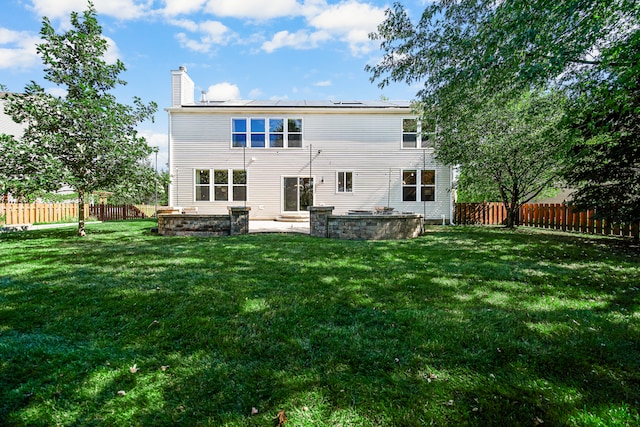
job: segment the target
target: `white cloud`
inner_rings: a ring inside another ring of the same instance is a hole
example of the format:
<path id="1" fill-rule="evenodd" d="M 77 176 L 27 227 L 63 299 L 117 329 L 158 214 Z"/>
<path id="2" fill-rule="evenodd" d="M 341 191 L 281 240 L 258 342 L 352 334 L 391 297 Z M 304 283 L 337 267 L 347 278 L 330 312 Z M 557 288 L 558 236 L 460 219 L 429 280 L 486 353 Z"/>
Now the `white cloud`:
<path id="1" fill-rule="evenodd" d="M 67 93 L 67 90 L 59 87 L 53 87 L 45 89 L 45 92 L 56 97 L 66 97 Z"/>
<path id="2" fill-rule="evenodd" d="M 175 16 L 183 14 L 187 14 L 199 11 L 204 4 L 206 0 L 165 0 L 165 7 L 163 10 L 164 14 L 168 16 Z"/>
<path id="3" fill-rule="evenodd" d="M 192 32 L 201 32 L 198 41 L 189 37 L 183 32 L 176 34 L 176 39 L 180 42 L 181 46 L 197 52 L 208 53 L 214 45 L 226 45 L 234 35 L 225 25 L 218 21 L 206 21 L 198 23 L 190 20 L 173 20 L 171 23 L 186 29 Z"/>
<path id="4" fill-rule="evenodd" d="M 147 0 L 93 0 L 97 13 L 114 17 L 123 20 L 139 18 L 148 12 L 151 2 Z M 33 5 L 32 8 L 39 16 L 46 16 L 51 19 L 62 18 L 66 18 L 74 11 L 79 13 L 87 9 L 87 0 L 58 0 L 54 1 L 48 0 L 32 0 Z"/>
<path id="5" fill-rule="evenodd" d="M 314 83 L 314 86 L 321 87 L 327 87 L 332 86 L 332 82 L 329 80 L 324 80 L 326 81 L 321 81 Z"/>
<path id="6" fill-rule="evenodd" d="M 36 35 L 27 32 L 10 30 L 5 28 L 0 28 L 0 69 L 24 69 L 32 67 L 39 63 L 40 59 L 36 51 L 36 44 L 40 43 L 41 39 Z"/>
<path id="7" fill-rule="evenodd" d="M 263 43 L 262 48 L 266 52 L 271 53 L 276 50 L 283 47 L 290 47 L 296 49 L 309 49 L 316 48 L 321 42 L 329 40 L 331 38 L 328 33 L 321 31 L 310 33 L 305 30 L 301 30 L 291 34 L 289 31 L 281 31 L 275 34 L 272 40 Z"/>
<path id="8" fill-rule="evenodd" d="M 207 21 L 200 23 L 199 28 L 205 35 L 204 40 L 212 44 L 224 44 L 228 41 L 229 28 L 217 21 Z"/>
<path id="9" fill-rule="evenodd" d="M 191 39 L 184 33 L 176 33 L 175 37 L 179 42 L 182 47 L 197 52 L 206 53 L 210 51 L 211 47 L 210 43 L 204 43 L 204 42 Z"/>
<path id="10" fill-rule="evenodd" d="M 249 93 L 249 98 L 252 99 L 259 99 L 264 96 L 264 92 L 260 89 L 258 88 L 254 88 L 256 89 L 252 89 Z"/>
<path id="11" fill-rule="evenodd" d="M 121 55 L 118 47 L 114 40 L 108 37 L 104 36 L 102 37 L 107 41 L 108 45 L 107 51 L 105 52 L 104 57 L 105 62 L 109 64 L 115 64 L 118 59 L 121 59 Z"/>
<path id="12" fill-rule="evenodd" d="M 189 31 L 194 32 L 198 31 L 199 26 L 198 25 L 195 21 L 187 19 L 172 19 L 168 21 L 171 25 L 177 26 L 183 28 Z"/>
<path id="13" fill-rule="evenodd" d="M 212 101 L 221 101 L 236 100 L 241 99 L 240 91 L 237 85 L 226 82 L 210 85 L 206 94 L 206 99 Z"/>
<path id="14" fill-rule="evenodd" d="M 139 132 L 146 140 L 148 145 L 158 149 L 158 153 L 157 162 L 158 170 L 167 170 L 168 158 L 168 137 L 166 133 L 161 133 L 155 132 L 151 130 L 140 130 Z M 154 153 L 148 159 L 153 163 L 151 163 L 155 168 L 155 155 Z"/>
<path id="15" fill-rule="evenodd" d="M 297 49 L 312 49 L 317 47 L 323 42 L 333 39 L 337 39 L 348 44 L 353 55 L 360 56 L 370 52 L 376 48 L 375 42 L 370 41 L 368 35 L 376 30 L 378 25 L 385 19 L 385 9 L 355 0 L 349 0 L 336 4 L 328 5 L 325 0 L 308 0 L 296 13 L 306 17 L 309 26 L 315 29 L 302 29 L 295 32 L 284 30 L 276 33 L 271 40 L 262 43 L 262 50 L 270 53 L 278 49 L 285 47 Z"/>
<path id="16" fill-rule="evenodd" d="M 328 7 L 326 0 L 305 0 L 301 10 L 301 15 L 302 15 L 308 18 L 311 18 L 318 15 Z"/>
<path id="17" fill-rule="evenodd" d="M 385 19 L 384 9 L 367 4 L 352 0 L 331 6 L 309 20 L 309 24 L 321 31 L 324 31 L 333 35 L 348 43 L 353 54 L 358 55 L 370 52 L 374 48 L 374 44 L 368 39 L 368 34 L 375 31 L 377 27 Z"/>
<path id="18" fill-rule="evenodd" d="M 266 20 L 279 17 L 294 16 L 300 15 L 302 11 L 302 5 L 295 0 L 271 0 L 267 1 L 261 0 L 209 0 L 205 8 L 205 11 L 217 16 L 223 17 L 246 18 L 258 20 Z"/>

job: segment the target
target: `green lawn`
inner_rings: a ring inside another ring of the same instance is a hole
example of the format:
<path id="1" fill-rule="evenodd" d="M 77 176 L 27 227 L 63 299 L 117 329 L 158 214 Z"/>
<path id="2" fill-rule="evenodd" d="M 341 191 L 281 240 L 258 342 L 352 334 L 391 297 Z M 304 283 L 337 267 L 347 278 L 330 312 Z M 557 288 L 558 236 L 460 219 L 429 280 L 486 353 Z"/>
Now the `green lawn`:
<path id="1" fill-rule="evenodd" d="M 527 230 L 511 232 L 493 228 L 436 228 L 418 240 L 377 242 L 324 240 L 301 235 L 253 235 L 218 238 L 174 238 L 151 235 L 151 221 L 90 224 L 87 239 L 77 239 L 73 228 L 0 235 L 0 425 L 63 426 L 107 425 L 272 426 L 279 410 L 287 412 L 287 426 L 556 425 L 632 426 L 640 424 L 640 257 L 637 247 L 624 241 Z"/>

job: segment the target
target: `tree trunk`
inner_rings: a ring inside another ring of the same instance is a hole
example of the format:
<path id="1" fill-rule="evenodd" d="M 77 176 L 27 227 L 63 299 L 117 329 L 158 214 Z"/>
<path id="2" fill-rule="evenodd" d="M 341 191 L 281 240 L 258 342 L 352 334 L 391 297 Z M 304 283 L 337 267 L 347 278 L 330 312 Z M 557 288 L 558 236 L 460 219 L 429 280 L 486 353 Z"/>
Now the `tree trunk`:
<path id="1" fill-rule="evenodd" d="M 506 227 L 512 229 L 519 225 L 519 220 L 518 216 L 519 212 L 519 206 L 514 203 L 510 204 L 505 204 L 507 212 L 507 216 Z"/>
<path id="2" fill-rule="evenodd" d="M 84 191 L 78 189 L 78 237 L 86 237 L 85 227 L 84 206 Z"/>

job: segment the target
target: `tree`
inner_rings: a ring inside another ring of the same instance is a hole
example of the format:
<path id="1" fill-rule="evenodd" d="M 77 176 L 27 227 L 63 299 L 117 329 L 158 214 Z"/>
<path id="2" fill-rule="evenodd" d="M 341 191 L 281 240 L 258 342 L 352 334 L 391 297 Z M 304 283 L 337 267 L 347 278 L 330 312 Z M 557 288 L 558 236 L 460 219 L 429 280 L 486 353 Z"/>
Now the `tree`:
<path id="1" fill-rule="evenodd" d="M 168 187 L 170 183 L 170 176 L 168 171 L 158 171 L 157 174 L 150 164 L 144 164 L 138 172 L 140 175 L 136 180 L 129 180 L 111 188 L 112 194 L 108 199 L 109 204 L 155 204 L 157 195 L 158 205 L 168 205 Z"/>
<path id="2" fill-rule="evenodd" d="M 506 97 L 496 94 L 481 107 L 471 111 L 461 105 L 454 125 L 443 125 L 435 139 L 438 159 L 444 163 L 460 165 L 467 189 L 477 193 L 497 194 L 507 210 L 507 227 L 511 228 L 518 224 L 519 207 L 533 199 L 557 182 L 560 169 L 565 163 L 571 134 L 560 126 L 564 116 L 564 97 L 556 92 L 531 91 L 522 93 L 519 98 Z"/>
<path id="3" fill-rule="evenodd" d="M 71 30 L 57 35 L 48 18 L 44 17 L 41 32 L 43 42 L 36 48 L 45 65 L 45 79 L 66 89 L 66 97 L 56 97 L 47 93 L 35 81 L 27 85 L 23 94 L 10 96 L 6 111 L 18 122 L 24 122 L 27 126 L 22 139 L 8 138 L 0 153 L 15 169 L 1 168 L 0 173 L 9 184 L 21 181 L 24 188 L 38 187 L 52 189 L 64 183 L 73 188 L 78 194 L 79 211 L 78 236 L 85 236 L 83 205 L 86 196 L 95 190 L 105 190 L 140 175 L 136 173 L 152 150 L 134 128 L 137 124 L 153 116 L 158 106 L 154 103 L 144 104 L 135 96 L 132 106 L 120 104 L 110 92 L 115 86 L 127 84 L 117 76 L 126 69 L 120 59 L 114 64 L 107 64 L 104 59 L 108 45 L 102 34 L 93 3 L 89 2 L 87 10 L 81 14 L 71 13 Z"/>
<path id="4" fill-rule="evenodd" d="M 636 43 L 636 53 L 631 50 L 620 52 L 624 56 L 637 58 L 635 67 L 620 67 L 610 71 L 606 80 L 602 81 L 597 78 L 588 78 L 583 84 L 584 90 L 576 102 L 572 117 L 572 125 L 581 132 L 583 139 L 573 147 L 573 161 L 565 171 L 566 181 L 580 186 L 580 190 L 574 198 L 574 203 L 581 209 L 595 208 L 596 216 L 618 222 L 640 221 L 640 53 L 640 43 Z M 640 38 L 640 32 L 635 36 Z"/>
<path id="5" fill-rule="evenodd" d="M 439 123 L 450 123 L 461 104 L 476 112 L 496 91 L 517 98 L 521 92 L 536 88 L 552 87 L 563 90 L 569 98 L 567 122 L 581 133 L 585 143 L 577 144 L 572 153 L 577 157 L 573 165 L 580 166 L 585 159 L 592 159 L 591 164 L 603 165 L 597 177 L 573 174 L 570 166 L 564 171 L 571 184 L 578 187 L 577 199 L 584 206 L 597 204 L 611 215 L 632 220 L 635 215 L 627 202 L 638 200 L 638 185 L 627 185 L 638 176 L 639 160 L 640 128 L 636 125 L 640 102 L 638 91 L 640 71 L 640 3 L 634 0 L 499 1 L 493 0 L 442 0 L 426 7 L 419 21 L 414 24 L 402 5 L 397 3 L 387 11 L 386 19 L 370 37 L 380 41 L 384 56 L 378 64 L 366 67 L 382 88 L 393 81 L 425 84 L 417 95 L 426 106 L 437 105 Z M 606 190 L 598 192 L 589 190 L 612 182 L 619 183 L 616 198 L 611 198 Z M 616 145 L 618 150 L 611 150 L 594 142 L 605 140 Z M 624 179 L 619 179 L 618 170 L 613 165 L 625 168 Z"/>

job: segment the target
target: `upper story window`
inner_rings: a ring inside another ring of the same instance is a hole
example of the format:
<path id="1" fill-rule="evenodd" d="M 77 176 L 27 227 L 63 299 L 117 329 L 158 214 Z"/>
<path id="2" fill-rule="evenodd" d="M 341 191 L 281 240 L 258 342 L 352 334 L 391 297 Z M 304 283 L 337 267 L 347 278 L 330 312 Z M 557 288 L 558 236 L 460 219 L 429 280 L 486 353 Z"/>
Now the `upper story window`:
<path id="1" fill-rule="evenodd" d="M 288 148 L 302 148 L 302 119 L 288 119 Z"/>
<path id="2" fill-rule="evenodd" d="M 302 119 L 298 118 L 232 118 L 232 147 L 263 148 L 302 148 Z"/>
<path id="3" fill-rule="evenodd" d="M 247 119 L 232 119 L 232 147 L 246 147 L 247 139 Z"/>
<path id="4" fill-rule="evenodd" d="M 425 121 L 416 119 L 402 119 L 402 148 L 432 148 L 432 140 L 435 134 L 435 123 Z"/>
<path id="5" fill-rule="evenodd" d="M 266 138 L 266 134 L 265 119 L 257 119 L 254 118 L 250 119 L 251 127 L 251 148 L 265 148 Z"/>

